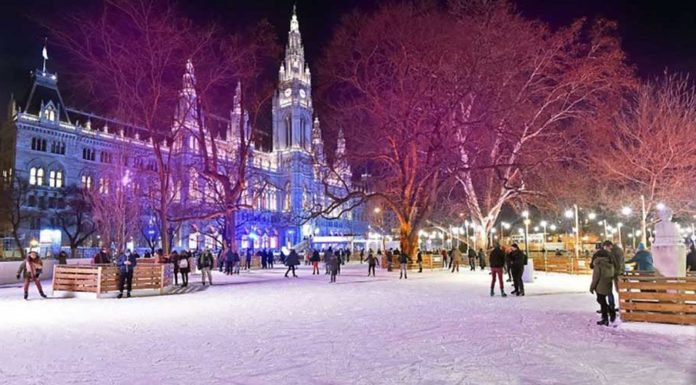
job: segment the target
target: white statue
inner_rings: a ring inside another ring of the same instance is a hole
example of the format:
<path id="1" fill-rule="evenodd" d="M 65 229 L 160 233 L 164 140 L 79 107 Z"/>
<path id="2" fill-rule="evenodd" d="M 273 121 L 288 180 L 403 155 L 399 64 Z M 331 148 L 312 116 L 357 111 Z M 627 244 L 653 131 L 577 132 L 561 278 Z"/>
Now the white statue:
<path id="1" fill-rule="evenodd" d="M 666 207 L 658 212 L 660 220 L 655 226 L 655 239 L 651 249 L 655 269 L 660 275 L 668 277 L 684 277 L 686 274 L 686 249 L 682 238 L 676 225 L 671 222 L 672 216 L 672 210 Z"/>

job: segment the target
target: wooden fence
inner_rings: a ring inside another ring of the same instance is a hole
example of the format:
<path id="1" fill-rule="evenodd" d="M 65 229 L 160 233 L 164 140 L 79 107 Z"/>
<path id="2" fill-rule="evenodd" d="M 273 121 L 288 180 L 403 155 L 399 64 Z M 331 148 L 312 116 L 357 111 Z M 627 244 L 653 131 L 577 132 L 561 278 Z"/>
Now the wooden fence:
<path id="1" fill-rule="evenodd" d="M 422 253 L 423 261 L 423 269 L 428 269 L 430 270 L 439 268 L 443 268 L 443 260 L 441 255 L 433 254 L 428 254 Z M 398 271 L 400 266 L 399 260 L 398 256 L 393 256 L 392 261 L 392 265 L 393 269 Z M 418 265 L 416 262 L 416 258 L 412 258 L 412 261 L 407 264 L 407 269 L 414 270 L 418 269 Z M 387 260 L 386 256 L 382 256 L 382 262 L 381 267 L 386 270 L 387 267 Z"/>
<path id="2" fill-rule="evenodd" d="M 696 325 L 696 277 L 692 275 L 682 278 L 659 277 L 655 275 L 634 273 L 625 275 L 619 277 L 619 295 L 621 316 L 623 321 L 633 321 L 692 325 Z"/>
<path id="3" fill-rule="evenodd" d="M 534 264 L 534 269 L 538 271 L 572 274 L 592 274 L 590 267 L 591 257 L 578 257 L 580 258 L 562 256 L 548 255 L 546 256 L 540 255 L 533 256 Z"/>
<path id="4" fill-rule="evenodd" d="M 94 293 L 98 296 L 118 290 L 119 271 L 118 267 L 111 265 L 56 265 L 53 274 L 53 291 L 88 293 Z M 155 290 L 162 294 L 173 283 L 172 264 L 144 263 L 139 263 L 134 270 L 132 286 L 132 291 L 143 290 Z"/>

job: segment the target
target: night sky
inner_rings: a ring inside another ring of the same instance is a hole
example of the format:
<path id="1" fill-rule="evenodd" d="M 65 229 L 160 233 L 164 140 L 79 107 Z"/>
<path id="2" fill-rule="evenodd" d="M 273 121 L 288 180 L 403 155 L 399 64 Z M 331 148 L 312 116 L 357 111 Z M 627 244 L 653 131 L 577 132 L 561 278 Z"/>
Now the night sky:
<path id="1" fill-rule="evenodd" d="M 696 66 L 696 2 L 676 1 L 616 0 L 562 0 L 552 1 L 530 0 L 516 0 L 516 4 L 520 12 L 529 17 L 538 18 L 555 26 L 564 25 L 579 17 L 595 18 L 604 17 L 618 21 L 624 49 L 642 77 L 657 76 L 664 70 L 691 72 Z M 45 32 L 32 19 L 32 14 L 46 17 L 63 12 L 70 12 L 96 0 L 1 0 L 0 5 L 0 111 L 3 115 L 10 93 L 24 94 L 29 71 L 42 65 L 40 54 Z M 277 29 L 281 42 L 285 42 L 293 0 L 179 0 L 179 4 L 196 19 L 206 20 L 213 18 L 230 27 L 240 24 L 252 24 L 263 18 L 268 19 Z M 300 25 L 310 66 L 316 61 L 341 15 L 357 7 L 369 9 L 380 3 L 376 0 L 297 0 Z M 48 66 L 51 71 L 61 72 L 61 62 L 51 61 Z M 49 57 L 52 50 L 49 43 Z"/>

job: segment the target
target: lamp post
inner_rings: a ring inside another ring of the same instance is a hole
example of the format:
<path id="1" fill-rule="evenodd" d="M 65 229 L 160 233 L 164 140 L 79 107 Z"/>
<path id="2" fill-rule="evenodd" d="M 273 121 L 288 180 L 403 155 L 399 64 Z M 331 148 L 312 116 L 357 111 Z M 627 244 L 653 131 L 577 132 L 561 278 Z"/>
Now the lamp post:
<path id="1" fill-rule="evenodd" d="M 547 229 L 547 225 L 548 225 L 547 221 L 543 220 L 540 223 L 543 229 L 543 239 L 542 246 L 544 253 L 545 256 L 546 254 L 546 245 L 547 237 L 546 239 Z"/>
<path id="2" fill-rule="evenodd" d="M 618 238 L 618 242 L 619 246 L 623 249 L 622 237 L 622 233 L 621 228 L 623 227 L 623 223 L 619 222 L 617 224 Z"/>
<path id="3" fill-rule="evenodd" d="M 529 211 L 526 210 L 522 212 L 522 217 L 525 218 L 523 222 L 525 226 L 524 235 L 525 249 L 525 253 L 529 254 L 528 239 L 528 235 L 529 225 L 531 222 L 529 219 Z"/>
<path id="4" fill-rule="evenodd" d="M 469 244 L 469 222 L 467 221 L 464 222 L 464 227 L 466 235 L 465 234 L 466 244 L 466 251 L 468 254 Z"/>

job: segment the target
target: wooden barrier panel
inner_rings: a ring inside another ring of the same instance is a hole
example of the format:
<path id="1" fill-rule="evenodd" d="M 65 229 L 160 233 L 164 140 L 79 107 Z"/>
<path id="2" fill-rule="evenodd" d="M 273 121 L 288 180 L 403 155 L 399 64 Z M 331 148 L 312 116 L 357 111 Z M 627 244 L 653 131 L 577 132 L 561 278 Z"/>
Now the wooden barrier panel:
<path id="1" fill-rule="evenodd" d="M 96 295 L 118 291 L 119 269 L 113 265 L 59 265 L 54 268 L 53 283 L 53 290 L 58 291 L 95 293 Z M 171 264 L 144 263 L 136 266 L 133 276 L 132 290 L 162 290 L 171 285 L 173 276 L 173 268 Z"/>
<path id="2" fill-rule="evenodd" d="M 696 277 L 672 278 L 653 275 L 632 273 L 619 277 L 619 293 L 621 316 L 624 321 L 631 321 L 696 325 Z"/>

